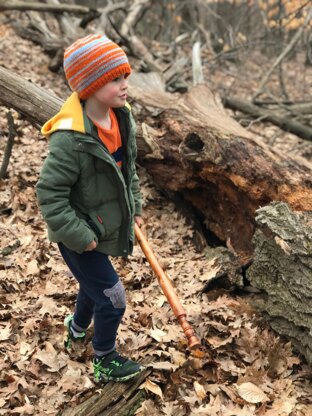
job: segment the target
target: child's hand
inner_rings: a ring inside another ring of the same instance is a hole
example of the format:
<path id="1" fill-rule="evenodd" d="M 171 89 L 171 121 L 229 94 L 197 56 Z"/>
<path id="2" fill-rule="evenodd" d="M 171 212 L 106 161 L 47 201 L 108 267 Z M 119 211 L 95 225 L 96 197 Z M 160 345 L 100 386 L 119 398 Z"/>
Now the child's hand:
<path id="1" fill-rule="evenodd" d="M 144 224 L 144 221 L 142 217 L 140 216 L 135 216 L 134 218 L 137 225 L 140 227 Z"/>
<path id="2" fill-rule="evenodd" d="M 97 244 L 95 240 L 92 241 L 92 242 L 87 245 L 84 251 L 90 251 L 94 250 L 97 246 Z"/>

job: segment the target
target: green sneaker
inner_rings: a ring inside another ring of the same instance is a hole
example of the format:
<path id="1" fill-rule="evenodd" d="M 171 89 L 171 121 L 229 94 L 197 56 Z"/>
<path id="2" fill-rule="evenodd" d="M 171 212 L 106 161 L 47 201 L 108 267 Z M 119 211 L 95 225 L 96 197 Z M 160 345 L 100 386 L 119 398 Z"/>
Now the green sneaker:
<path id="1" fill-rule="evenodd" d="M 67 329 L 67 337 L 65 341 L 64 342 L 65 349 L 69 352 L 72 350 L 72 343 L 78 341 L 82 341 L 85 339 L 86 335 L 85 331 L 78 335 L 80 336 L 75 336 L 72 331 L 71 326 L 73 319 L 73 315 L 68 315 L 64 320 L 64 325 Z"/>
<path id="2" fill-rule="evenodd" d="M 121 356 L 116 350 L 115 350 L 110 353 L 104 356 L 99 358 L 95 357 L 93 361 L 94 374 L 96 381 L 114 381 L 121 382 L 126 381 L 136 376 L 146 368 L 133 361 Z"/>

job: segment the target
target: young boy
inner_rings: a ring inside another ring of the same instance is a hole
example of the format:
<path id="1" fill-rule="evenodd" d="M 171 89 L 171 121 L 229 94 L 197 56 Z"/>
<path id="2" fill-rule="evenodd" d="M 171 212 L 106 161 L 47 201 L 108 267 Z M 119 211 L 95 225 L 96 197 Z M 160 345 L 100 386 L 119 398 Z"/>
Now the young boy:
<path id="1" fill-rule="evenodd" d="M 57 115 L 43 125 L 42 132 L 49 140 L 49 153 L 44 163 L 36 189 L 40 207 L 47 226 L 50 241 L 58 243 L 59 250 L 69 268 L 79 283 L 79 290 L 74 314 L 66 317 L 64 323 L 68 331 L 65 347 L 70 350 L 73 342 L 82 341 L 85 337 L 88 326 L 94 319 L 94 336 L 92 342 L 95 354 L 93 364 L 96 380 L 125 381 L 139 374 L 144 367 L 120 355 L 116 350 L 116 334 L 126 307 L 125 290 L 108 256 L 127 256 L 132 254 L 134 238 L 134 220 L 140 227 L 143 222 L 141 215 L 142 204 L 135 164 L 136 153 L 135 126 L 127 99 L 127 78 L 132 71 L 126 55 L 122 49 L 105 36 L 90 35 L 76 41 L 66 49 L 64 56 L 64 69 L 66 78 L 73 92 Z"/>

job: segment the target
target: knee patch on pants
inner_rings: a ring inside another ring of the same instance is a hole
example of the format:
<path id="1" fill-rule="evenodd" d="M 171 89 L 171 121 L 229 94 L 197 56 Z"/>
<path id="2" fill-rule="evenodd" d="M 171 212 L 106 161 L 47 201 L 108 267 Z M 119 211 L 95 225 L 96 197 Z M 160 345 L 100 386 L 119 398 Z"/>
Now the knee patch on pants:
<path id="1" fill-rule="evenodd" d="M 120 280 L 112 287 L 112 288 L 104 290 L 104 294 L 108 297 L 109 297 L 112 303 L 114 308 L 125 308 L 126 306 L 126 297 L 125 290 Z"/>

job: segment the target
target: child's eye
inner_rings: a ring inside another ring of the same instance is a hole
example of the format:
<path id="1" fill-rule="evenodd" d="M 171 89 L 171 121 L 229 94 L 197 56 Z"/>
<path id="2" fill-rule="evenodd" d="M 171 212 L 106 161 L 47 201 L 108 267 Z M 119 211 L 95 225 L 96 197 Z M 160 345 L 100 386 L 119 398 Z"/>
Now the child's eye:
<path id="1" fill-rule="evenodd" d="M 119 77 L 114 79 L 113 82 L 117 82 L 122 79 L 122 76 Z"/>

